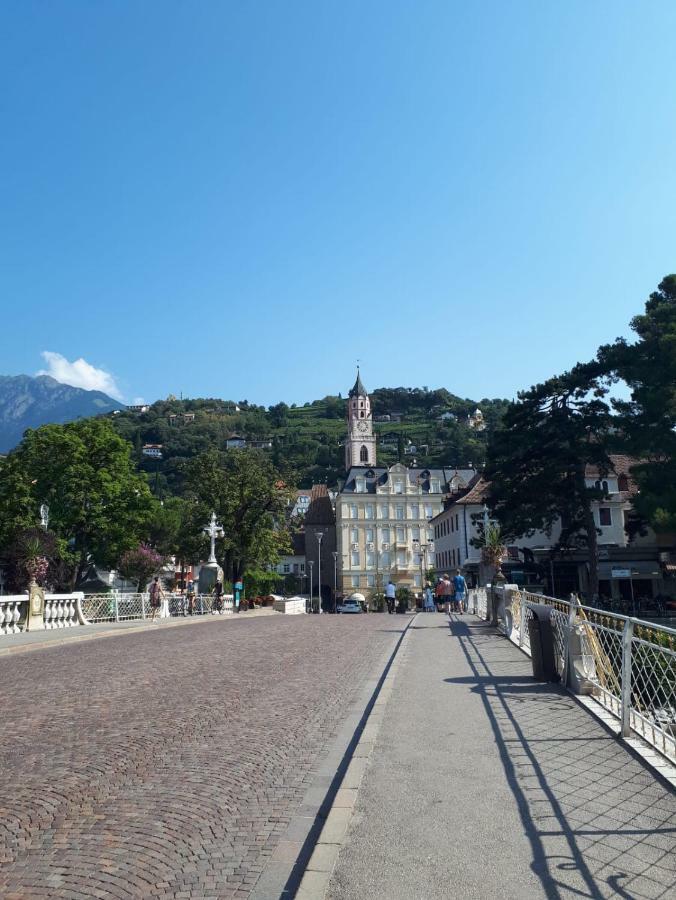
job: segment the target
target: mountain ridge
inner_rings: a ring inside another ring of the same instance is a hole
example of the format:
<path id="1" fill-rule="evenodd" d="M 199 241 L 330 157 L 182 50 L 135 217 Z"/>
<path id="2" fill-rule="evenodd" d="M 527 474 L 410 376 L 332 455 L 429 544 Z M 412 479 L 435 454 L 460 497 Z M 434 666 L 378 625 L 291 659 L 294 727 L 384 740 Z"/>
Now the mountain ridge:
<path id="1" fill-rule="evenodd" d="M 62 424 L 80 418 L 102 414 L 125 408 L 123 404 L 102 392 L 88 390 L 59 382 L 49 375 L 0 375 L 0 453 L 7 453 L 19 443 L 25 431 L 46 424 Z"/>

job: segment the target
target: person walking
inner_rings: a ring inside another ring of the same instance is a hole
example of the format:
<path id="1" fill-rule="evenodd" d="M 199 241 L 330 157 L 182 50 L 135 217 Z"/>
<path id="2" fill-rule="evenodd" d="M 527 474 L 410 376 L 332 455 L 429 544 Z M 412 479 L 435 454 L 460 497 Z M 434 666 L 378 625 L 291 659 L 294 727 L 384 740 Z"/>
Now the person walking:
<path id="1" fill-rule="evenodd" d="M 164 595 L 162 587 L 159 581 L 159 576 L 155 576 L 149 588 L 149 597 L 152 613 L 151 624 L 156 624 L 156 615 L 161 606 L 162 599 Z"/>
<path id="2" fill-rule="evenodd" d="M 423 595 L 423 612 L 435 612 L 435 605 L 433 592 L 430 585 L 426 584 Z"/>
<path id="3" fill-rule="evenodd" d="M 454 594 L 454 601 L 456 610 L 461 616 L 466 609 L 467 586 L 464 578 L 461 573 L 460 569 L 456 569 L 453 580 Z"/>
<path id="4" fill-rule="evenodd" d="M 394 613 L 396 595 L 396 588 L 393 582 L 390 580 L 386 587 L 386 598 L 388 610 L 389 615 Z"/>
<path id="5" fill-rule="evenodd" d="M 223 607 L 223 584 L 221 580 L 217 580 L 214 587 L 214 612 L 218 614 L 222 613 Z"/>
<path id="6" fill-rule="evenodd" d="M 443 577 L 439 577 L 435 586 L 434 595 L 435 593 L 435 598 L 436 608 L 438 612 L 442 612 L 443 604 L 444 600 L 443 593 Z"/>
<path id="7" fill-rule="evenodd" d="M 449 578 L 448 574 L 443 574 L 442 595 L 444 602 L 445 613 L 450 617 L 453 607 L 453 601 L 454 589 L 453 584 Z"/>

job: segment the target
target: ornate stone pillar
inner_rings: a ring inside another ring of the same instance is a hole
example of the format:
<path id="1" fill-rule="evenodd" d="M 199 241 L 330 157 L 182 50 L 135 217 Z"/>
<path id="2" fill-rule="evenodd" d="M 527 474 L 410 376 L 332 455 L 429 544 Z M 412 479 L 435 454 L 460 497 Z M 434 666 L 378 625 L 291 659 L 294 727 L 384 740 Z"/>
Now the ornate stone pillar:
<path id="1" fill-rule="evenodd" d="M 31 581 L 29 588 L 29 596 L 28 609 L 26 623 L 26 631 L 45 630 L 44 616 L 45 608 L 45 592 L 35 581 Z"/>

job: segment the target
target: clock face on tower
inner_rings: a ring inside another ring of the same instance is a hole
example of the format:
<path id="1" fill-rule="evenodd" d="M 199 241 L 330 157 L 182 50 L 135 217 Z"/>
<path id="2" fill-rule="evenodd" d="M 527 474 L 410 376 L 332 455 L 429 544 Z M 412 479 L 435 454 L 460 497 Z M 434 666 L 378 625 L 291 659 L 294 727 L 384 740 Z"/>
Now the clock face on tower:
<path id="1" fill-rule="evenodd" d="M 358 432 L 363 433 L 367 432 L 368 430 L 368 424 L 364 421 L 359 421 L 356 425 Z"/>

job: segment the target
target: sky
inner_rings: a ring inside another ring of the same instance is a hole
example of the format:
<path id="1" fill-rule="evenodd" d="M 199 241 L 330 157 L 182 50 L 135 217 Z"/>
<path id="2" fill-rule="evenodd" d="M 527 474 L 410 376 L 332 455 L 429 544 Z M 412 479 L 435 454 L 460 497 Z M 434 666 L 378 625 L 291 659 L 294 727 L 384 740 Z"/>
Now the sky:
<path id="1" fill-rule="evenodd" d="M 630 333 L 629 322 L 664 275 L 676 270 L 676 77 L 673 64 L 674 0 L 568 0 L 564 3 L 535 0 L 413 0 L 124 2 L 6 0 L 0 7 L 0 291 L 3 329 L 0 375 L 46 372 L 65 382 L 103 390 L 127 403 L 175 395 L 296 404 L 350 389 L 359 358 L 365 386 L 443 387 L 468 398 L 507 397 L 594 355 L 599 344 Z"/>

